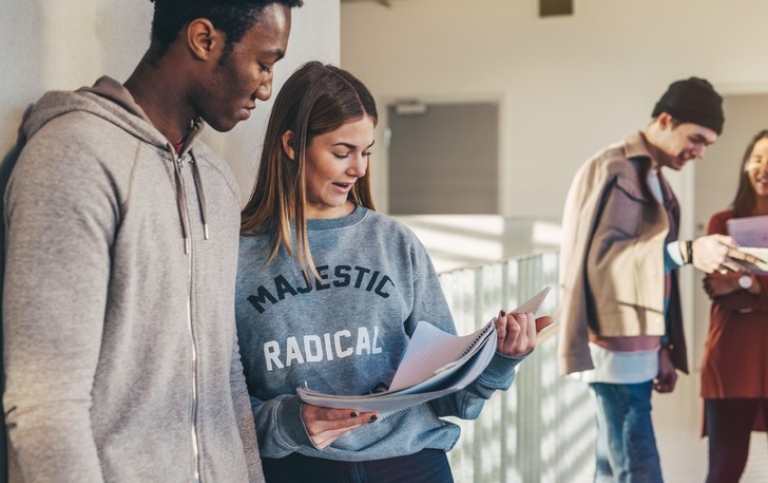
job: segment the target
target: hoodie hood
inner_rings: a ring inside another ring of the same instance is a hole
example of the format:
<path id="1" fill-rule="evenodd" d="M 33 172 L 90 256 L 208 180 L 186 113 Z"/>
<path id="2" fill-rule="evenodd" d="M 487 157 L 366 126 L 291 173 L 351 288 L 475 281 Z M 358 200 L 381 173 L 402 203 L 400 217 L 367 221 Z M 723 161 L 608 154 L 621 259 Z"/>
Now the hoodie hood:
<path id="1" fill-rule="evenodd" d="M 47 93 L 36 103 L 23 124 L 23 133 L 26 139 L 30 138 L 46 124 L 59 116 L 75 111 L 85 111 L 102 118 L 128 132 L 145 142 L 163 148 L 172 148 L 169 142 L 161 132 L 156 129 L 144 111 L 134 100 L 130 92 L 119 82 L 107 76 L 103 76 L 91 87 L 83 87 L 75 91 L 52 91 Z M 197 138 L 202 127 L 202 121 L 198 119 L 193 121 L 194 133 L 187 141 L 185 151 L 193 144 L 193 140 Z"/>
<path id="2" fill-rule="evenodd" d="M 91 87 L 84 87 L 74 91 L 52 91 L 47 93 L 35 104 L 23 123 L 21 143 L 25 143 L 50 121 L 60 116 L 77 111 L 83 111 L 99 117 L 113 124 L 141 141 L 154 146 L 169 153 L 167 160 L 172 163 L 179 221 L 184 239 L 185 254 L 190 252 L 190 229 L 186 206 L 187 194 L 182 178 L 181 170 L 184 165 L 184 156 L 188 153 L 201 215 L 206 240 L 208 237 L 207 209 L 200 172 L 191 149 L 201 134 L 203 123 L 199 118 L 192 121 L 189 133 L 186 137 L 183 148 L 178 156 L 172 145 L 162 133 L 156 129 L 144 111 L 134 100 L 130 92 L 119 82 L 107 76 L 103 76 Z"/>

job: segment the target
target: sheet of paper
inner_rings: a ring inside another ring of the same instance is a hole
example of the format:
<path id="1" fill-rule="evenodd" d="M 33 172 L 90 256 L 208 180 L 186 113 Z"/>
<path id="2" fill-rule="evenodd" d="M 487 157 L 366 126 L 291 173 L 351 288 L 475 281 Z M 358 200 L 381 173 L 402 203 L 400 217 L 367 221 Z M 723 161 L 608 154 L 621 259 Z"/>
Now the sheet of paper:
<path id="1" fill-rule="evenodd" d="M 515 309 L 510 312 L 512 313 L 523 313 L 528 312 L 536 314 L 549 293 L 552 287 L 546 286 L 539 292 L 527 301 L 523 302 L 520 306 Z"/>
<path id="2" fill-rule="evenodd" d="M 726 225 L 728 233 L 741 247 L 760 248 L 768 248 L 768 216 L 756 216 L 758 217 L 735 218 L 729 219 Z"/>
<path id="3" fill-rule="evenodd" d="M 741 247 L 740 250 L 746 253 L 754 255 L 762 261 L 754 264 L 746 261 L 739 260 L 738 262 L 744 266 L 751 271 L 756 272 L 768 272 L 768 252 L 768 248 Z"/>
<path id="4" fill-rule="evenodd" d="M 304 402 L 322 407 L 352 409 L 390 413 L 461 390 L 477 378 L 487 366 L 495 354 L 498 336 L 495 326 L 495 317 L 479 330 L 471 334 L 460 336 L 446 333 L 428 322 L 420 321 L 413 334 L 388 391 L 357 396 L 345 396 L 324 394 L 311 390 L 307 385 L 297 388 L 297 393 Z M 547 286 L 512 312 L 537 312 L 551 288 Z"/>
<path id="5" fill-rule="evenodd" d="M 456 336 L 448 334 L 429 323 L 423 321 L 419 322 L 400 363 L 399 367 L 389 388 L 390 392 L 401 390 L 419 383 L 439 373 L 444 372 L 462 363 L 463 358 L 470 357 L 480 348 L 490 333 L 495 331 L 495 317 L 475 333 L 463 336 Z M 536 314 L 551 288 L 547 286 L 511 312 L 516 313 L 531 312 Z"/>
<path id="6" fill-rule="evenodd" d="M 453 389 L 449 388 L 434 392 L 417 394 L 404 394 L 400 395 L 392 394 L 385 398 L 380 397 L 376 398 L 354 397 L 350 396 L 341 398 L 313 392 L 301 387 L 296 390 L 302 400 L 306 403 L 321 407 L 340 409 L 355 409 L 359 411 L 373 411 L 383 413 L 389 413 L 402 410 L 455 392 Z"/>
<path id="7" fill-rule="evenodd" d="M 496 351 L 498 335 L 495 329 L 491 330 L 478 349 L 464 357 L 458 362 L 447 365 L 437 370 L 433 375 L 421 382 L 396 392 L 399 394 L 412 394 L 438 390 L 446 386 L 460 390 L 477 378 L 489 363 Z"/>
<path id="8" fill-rule="evenodd" d="M 408 345 L 389 389 L 390 392 L 397 391 L 414 385 L 428 378 L 446 366 L 460 360 L 464 356 L 474 353 L 473 349 L 478 347 L 495 327 L 492 320 L 477 332 L 463 336 L 455 336 L 447 333 L 425 321 L 419 322 Z"/>
<path id="9" fill-rule="evenodd" d="M 495 336 L 474 356 L 469 359 L 466 364 L 457 368 L 455 377 L 450 384 L 444 387 L 422 384 L 397 392 L 380 393 L 358 396 L 337 396 L 318 393 L 302 386 L 296 390 L 298 394 L 304 402 L 322 407 L 342 409 L 356 409 L 360 411 L 373 411 L 380 412 L 383 416 L 451 394 L 464 388 L 477 378 L 487 366 L 495 353 Z"/>

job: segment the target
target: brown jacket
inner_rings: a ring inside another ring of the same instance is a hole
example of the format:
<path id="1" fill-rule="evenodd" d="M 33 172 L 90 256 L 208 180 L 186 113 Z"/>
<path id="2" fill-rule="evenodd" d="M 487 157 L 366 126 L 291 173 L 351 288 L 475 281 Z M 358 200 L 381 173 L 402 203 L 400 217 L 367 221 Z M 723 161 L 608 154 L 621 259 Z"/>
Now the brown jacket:
<path id="1" fill-rule="evenodd" d="M 671 273 L 671 288 L 666 325 L 664 306 L 665 301 L 664 252 L 666 243 L 677 238 L 679 208 L 672 189 L 663 177 L 659 176 L 667 207 L 657 202 L 646 182 L 652 159 L 640 132 L 600 152 L 582 166 L 576 174 L 565 203 L 560 268 L 560 308 L 559 312 L 560 340 L 558 350 L 561 373 L 578 372 L 594 368 L 588 346 L 590 333 L 604 337 L 619 337 L 664 334 L 667 324 L 673 349 L 672 360 L 678 369 L 687 372 L 687 359 L 676 270 Z"/>

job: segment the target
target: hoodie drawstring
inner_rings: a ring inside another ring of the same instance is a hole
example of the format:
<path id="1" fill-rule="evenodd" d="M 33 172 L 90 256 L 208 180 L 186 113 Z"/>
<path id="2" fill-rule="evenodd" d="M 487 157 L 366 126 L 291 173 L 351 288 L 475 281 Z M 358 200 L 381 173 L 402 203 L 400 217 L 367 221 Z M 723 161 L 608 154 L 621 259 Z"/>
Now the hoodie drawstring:
<path id="1" fill-rule="evenodd" d="M 185 254 L 189 254 L 191 250 L 191 236 L 187 208 L 187 199 L 185 186 L 182 179 L 181 166 L 181 157 L 174 157 L 174 175 L 176 187 L 176 198 L 184 242 L 184 246 Z M 207 220 L 207 212 L 203 187 L 198 165 L 194 155 L 190 152 L 191 159 L 190 163 L 196 191 L 203 227 L 205 240 L 209 240 L 209 230 Z"/>
<path id="2" fill-rule="evenodd" d="M 204 232 L 205 241 L 209 239 L 209 234 L 207 220 L 207 215 L 204 191 L 197 161 L 194 155 L 190 151 L 193 177 L 195 185 L 200 211 Z"/>
<path id="3" fill-rule="evenodd" d="M 180 163 L 181 163 L 180 158 L 174 156 L 173 160 L 176 189 L 176 200 L 182 229 L 182 233 L 184 240 L 184 248 L 185 254 L 189 254 L 191 248 L 190 231 L 186 214 L 186 207 L 187 205 L 185 188 L 182 179 Z"/>

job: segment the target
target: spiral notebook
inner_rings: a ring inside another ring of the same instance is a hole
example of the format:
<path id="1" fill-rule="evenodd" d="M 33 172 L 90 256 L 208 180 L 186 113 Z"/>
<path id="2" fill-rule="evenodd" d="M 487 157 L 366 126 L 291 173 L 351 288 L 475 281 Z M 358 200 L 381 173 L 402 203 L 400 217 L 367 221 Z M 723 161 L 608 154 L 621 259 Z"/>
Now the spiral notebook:
<path id="1" fill-rule="evenodd" d="M 403 357 L 389 389 L 391 392 L 409 389 L 418 391 L 422 385 L 424 390 L 450 377 L 455 368 L 459 367 L 486 345 L 489 339 L 493 339 L 493 344 L 495 348 L 496 335 L 495 326 L 495 317 L 475 333 L 463 336 L 455 336 L 447 333 L 425 321 L 419 322 Z"/>
<path id="2" fill-rule="evenodd" d="M 363 411 L 377 411 L 386 413 L 399 410 L 461 390 L 475 380 L 489 364 L 495 352 L 498 336 L 495 327 L 495 317 L 477 331 L 463 336 L 449 334 L 425 321 L 419 322 L 406 349 L 394 378 L 387 391 L 357 396 L 328 395 L 311 390 L 307 384 L 297 389 L 298 394 L 304 402 L 322 407 L 355 409 Z M 545 288 L 512 312 L 536 312 L 549 292 L 551 287 Z"/>

